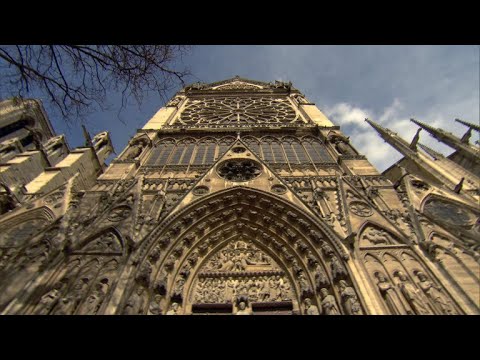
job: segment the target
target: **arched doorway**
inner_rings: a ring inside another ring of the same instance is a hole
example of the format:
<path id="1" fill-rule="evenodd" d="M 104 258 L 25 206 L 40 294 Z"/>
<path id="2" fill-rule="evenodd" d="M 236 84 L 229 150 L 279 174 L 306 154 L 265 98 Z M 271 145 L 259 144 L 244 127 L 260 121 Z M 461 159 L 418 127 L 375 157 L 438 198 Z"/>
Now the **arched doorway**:
<path id="1" fill-rule="evenodd" d="M 339 240 L 329 227 L 302 210 L 281 198 L 261 191 L 242 187 L 235 187 L 209 196 L 205 196 L 170 216 L 163 224 L 153 231 L 139 250 L 135 261 L 138 267 L 134 281 L 128 286 L 117 313 L 124 313 L 135 304 L 139 304 L 138 313 L 189 314 L 237 313 L 245 303 L 247 311 L 254 314 L 302 314 L 306 312 L 305 304 L 307 298 L 320 313 L 329 313 L 322 308 L 331 309 L 331 313 L 362 314 L 364 310 L 346 264 L 348 255 Z"/>

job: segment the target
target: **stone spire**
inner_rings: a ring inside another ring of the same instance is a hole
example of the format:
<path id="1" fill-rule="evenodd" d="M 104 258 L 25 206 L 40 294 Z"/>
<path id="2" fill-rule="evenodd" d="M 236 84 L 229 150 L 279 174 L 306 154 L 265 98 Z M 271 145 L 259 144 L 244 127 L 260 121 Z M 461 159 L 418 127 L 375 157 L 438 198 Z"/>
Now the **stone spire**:
<path id="1" fill-rule="evenodd" d="M 477 161 L 480 154 L 479 150 L 473 146 L 466 143 L 454 135 L 443 130 L 435 128 L 417 120 L 411 119 L 412 122 L 416 124 L 422 128 L 430 134 L 436 139 L 457 150 L 462 155 L 475 161 Z"/>
<path id="2" fill-rule="evenodd" d="M 455 121 L 460 123 L 470 128 L 470 129 L 477 130 L 475 131 L 480 132 L 480 126 L 464 121 L 460 119 L 455 119 Z"/>
<path id="3" fill-rule="evenodd" d="M 364 120 L 373 127 L 379 134 L 382 138 L 394 148 L 405 156 L 409 158 L 417 156 L 416 146 L 412 146 L 406 141 L 400 137 L 394 132 L 388 129 L 383 127 L 369 119 Z M 415 141 L 415 137 L 412 142 L 413 144 Z"/>

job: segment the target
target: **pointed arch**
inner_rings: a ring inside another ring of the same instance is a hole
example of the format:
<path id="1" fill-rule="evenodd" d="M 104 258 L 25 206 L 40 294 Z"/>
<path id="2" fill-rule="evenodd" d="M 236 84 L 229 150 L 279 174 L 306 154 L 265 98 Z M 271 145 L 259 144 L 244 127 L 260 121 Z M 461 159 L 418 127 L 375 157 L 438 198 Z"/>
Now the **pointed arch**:
<path id="1" fill-rule="evenodd" d="M 140 278 L 147 278 L 148 288 L 153 289 L 162 288 L 168 301 L 173 294 L 176 283 L 186 264 L 194 264 L 193 269 L 189 269 L 190 274 L 194 274 L 205 259 L 223 246 L 243 235 L 278 263 L 292 283 L 296 293 L 296 309 L 306 296 L 315 296 L 316 281 L 313 269 L 327 273 L 331 291 L 340 303 L 340 291 L 337 286 L 339 280 L 343 279 L 355 287 L 350 271 L 345 262 L 348 256 L 338 236 L 323 222 L 279 197 L 254 189 L 239 186 L 206 196 L 193 202 L 183 209 L 170 215 L 164 222 L 151 232 L 138 252 L 135 262 L 142 263 L 140 268 L 144 270 Z M 184 295 L 189 293 L 193 277 L 188 277 L 184 283 L 179 285 L 188 287 Z"/>
<path id="2" fill-rule="evenodd" d="M 398 235 L 393 233 L 385 228 L 385 227 L 372 220 L 366 220 L 360 227 L 358 231 L 357 240 L 357 248 L 362 248 L 376 246 L 380 246 L 397 245 L 401 243 L 398 238 Z M 404 243 L 408 243 L 408 242 L 404 240 Z"/>

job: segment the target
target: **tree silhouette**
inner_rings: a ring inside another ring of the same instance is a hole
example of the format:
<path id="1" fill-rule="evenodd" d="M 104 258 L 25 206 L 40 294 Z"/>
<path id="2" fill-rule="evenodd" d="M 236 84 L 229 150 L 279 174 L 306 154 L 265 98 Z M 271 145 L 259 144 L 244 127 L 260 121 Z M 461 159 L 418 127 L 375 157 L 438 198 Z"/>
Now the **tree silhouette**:
<path id="1" fill-rule="evenodd" d="M 185 86 L 184 80 L 190 73 L 185 67 L 178 69 L 178 60 L 189 50 L 189 46 L 175 45 L 7 45 L 0 47 L 0 87 L 6 96 L 22 98 L 36 90 L 44 94 L 51 104 L 58 109 L 67 121 L 80 117 L 97 106 L 104 110 L 107 96 L 110 91 L 120 91 L 122 100 L 121 109 L 125 107 L 131 97 L 140 105 L 145 95 L 152 91 L 157 92 L 165 101 L 168 91 L 179 85 Z"/>

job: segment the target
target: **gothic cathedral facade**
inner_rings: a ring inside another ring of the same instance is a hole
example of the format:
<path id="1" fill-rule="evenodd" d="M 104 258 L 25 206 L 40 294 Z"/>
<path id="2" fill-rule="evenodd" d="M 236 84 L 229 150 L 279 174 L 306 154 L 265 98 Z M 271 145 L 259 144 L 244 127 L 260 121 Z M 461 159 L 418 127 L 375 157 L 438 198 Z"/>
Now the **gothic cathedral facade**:
<path id="1" fill-rule="evenodd" d="M 472 170 L 478 162 L 478 149 L 470 144 L 467 159 L 441 160 L 458 170 L 463 179 L 460 186 L 451 173 L 443 174 L 438 161 L 419 155 L 415 140 L 409 144 L 369 120 L 385 139 L 405 153 L 405 158 L 382 175 L 351 144 L 348 137 L 296 88 L 285 82 L 266 83 L 237 77 L 212 84 L 196 83 L 181 90 L 136 133 L 125 148 L 107 167 L 103 162 L 113 150 L 107 132 L 88 139 L 85 147 L 72 150 L 50 131 L 46 147 L 37 137 L 32 148 L 19 151 L 12 145 L 0 154 L 2 213 L 0 217 L 0 314 L 40 314 L 193 315 L 197 314 L 422 315 L 480 314 L 478 172 Z M 15 188 L 14 176 L 27 157 L 44 161 L 35 174 L 25 171 L 22 189 Z M 64 148 L 59 159 L 51 154 Z"/>

